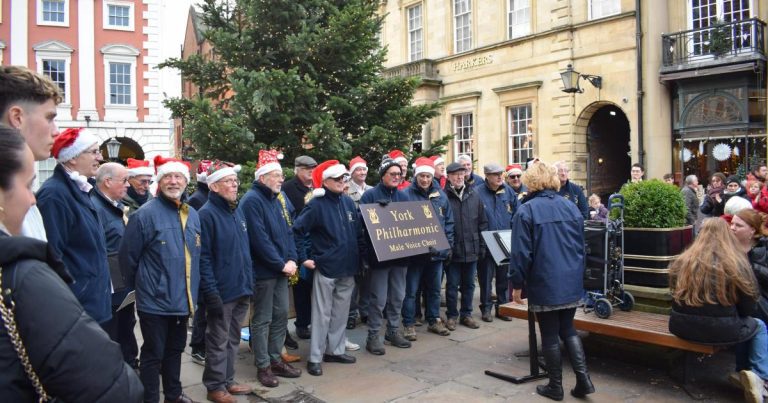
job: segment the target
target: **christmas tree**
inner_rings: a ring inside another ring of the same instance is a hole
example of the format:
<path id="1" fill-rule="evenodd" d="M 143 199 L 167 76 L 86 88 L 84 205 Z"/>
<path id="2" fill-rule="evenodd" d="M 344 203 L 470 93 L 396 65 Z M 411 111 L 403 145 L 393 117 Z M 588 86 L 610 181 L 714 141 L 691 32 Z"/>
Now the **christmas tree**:
<path id="1" fill-rule="evenodd" d="M 174 116 L 183 120 L 183 136 L 194 144 L 193 158 L 215 158 L 240 162 L 256 160 L 259 148 L 280 148 L 288 162 L 300 154 L 309 154 L 319 160 L 334 158 L 344 161 L 361 154 L 372 166 L 378 165 L 382 155 L 394 148 L 408 151 L 428 120 L 438 114 L 438 104 L 411 105 L 412 98 L 420 82 L 415 78 L 385 78 L 381 75 L 385 53 L 378 38 L 383 18 L 377 14 L 379 0 L 205 0 L 201 5 L 201 15 L 205 30 L 204 36 L 214 48 L 213 55 L 194 55 L 185 60 L 171 59 L 160 66 L 178 68 L 184 79 L 199 87 L 198 94 L 191 99 L 177 98 L 166 101 Z M 449 139 L 447 135 L 419 154 L 432 155 L 440 152 Z"/>

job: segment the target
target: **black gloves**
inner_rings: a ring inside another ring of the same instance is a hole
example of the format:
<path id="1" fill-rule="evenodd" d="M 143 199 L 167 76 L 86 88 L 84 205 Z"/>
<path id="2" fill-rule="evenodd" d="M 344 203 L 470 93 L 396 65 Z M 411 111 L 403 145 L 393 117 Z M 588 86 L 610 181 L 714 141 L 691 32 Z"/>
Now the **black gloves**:
<path id="1" fill-rule="evenodd" d="M 436 250 L 433 246 L 429 246 L 428 251 L 430 252 L 428 252 L 431 257 L 437 257 L 440 255 L 440 251 Z"/>
<path id="2" fill-rule="evenodd" d="M 386 207 L 390 202 L 390 200 L 385 199 L 381 199 L 376 202 L 382 207 Z"/>
<path id="3" fill-rule="evenodd" d="M 207 315 L 211 316 L 218 317 L 223 315 L 223 302 L 219 294 L 214 292 L 209 292 L 204 295 L 204 299 L 206 308 Z"/>

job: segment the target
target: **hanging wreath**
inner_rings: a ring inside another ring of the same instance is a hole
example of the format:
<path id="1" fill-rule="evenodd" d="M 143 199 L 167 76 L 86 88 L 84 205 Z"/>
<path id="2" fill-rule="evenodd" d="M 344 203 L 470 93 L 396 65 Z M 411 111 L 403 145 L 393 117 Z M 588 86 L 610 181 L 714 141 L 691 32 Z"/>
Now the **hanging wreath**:
<path id="1" fill-rule="evenodd" d="M 720 143 L 715 145 L 712 150 L 712 154 L 715 159 L 719 161 L 724 161 L 730 158 L 732 150 L 730 146 L 724 143 Z"/>
<path id="2" fill-rule="evenodd" d="M 692 155 L 691 151 L 687 148 L 683 148 L 680 153 L 680 157 L 682 158 L 683 162 L 687 162 L 691 160 L 692 156 Z"/>

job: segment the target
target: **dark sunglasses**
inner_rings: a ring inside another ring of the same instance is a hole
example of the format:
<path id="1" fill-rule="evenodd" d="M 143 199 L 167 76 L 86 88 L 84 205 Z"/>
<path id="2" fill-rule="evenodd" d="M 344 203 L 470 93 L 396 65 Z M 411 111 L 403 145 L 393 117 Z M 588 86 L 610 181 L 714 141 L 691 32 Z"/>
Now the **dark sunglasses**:
<path id="1" fill-rule="evenodd" d="M 521 177 L 521 175 L 509 175 L 508 177 L 510 178 L 517 179 Z"/>
<path id="2" fill-rule="evenodd" d="M 342 176 L 335 178 L 330 178 L 334 181 L 339 182 L 347 182 L 350 180 L 350 176 L 348 175 L 342 175 Z"/>

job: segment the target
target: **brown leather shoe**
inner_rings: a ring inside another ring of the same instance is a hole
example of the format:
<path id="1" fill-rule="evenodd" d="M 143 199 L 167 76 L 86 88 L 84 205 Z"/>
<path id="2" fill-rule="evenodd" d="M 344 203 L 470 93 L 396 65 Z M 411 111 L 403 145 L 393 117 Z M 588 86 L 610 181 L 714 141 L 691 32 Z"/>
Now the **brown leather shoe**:
<path id="1" fill-rule="evenodd" d="M 289 364 L 284 362 L 282 361 L 273 361 L 271 364 L 271 370 L 273 374 L 280 377 L 289 378 L 298 378 L 301 374 L 301 370 L 293 367 Z"/>
<path id="2" fill-rule="evenodd" d="M 253 393 L 253 389 L 249 386 L 244 384 L 240 384 L 234 383 L 227 386 L 227 392 L 231 394 L 232 395 L 245 395 Z"/>
<path id="3" fill-rule="evenodd" d="M 273 373 L 270 366 L 265 368 L 258 368 L 257 373 L 257 378 L 260 383 L 266 387 L 276 387 L 280 384 L 278 380 Z"/>
<path id="4" fill-rule="evenodd" d="M 237 399 L 225 390 L 216 390 L 214 391 L 209 391 L 206 396 L 207 400 L 211 401 L 215 403 L 237 403 Z"/>
<path id="5" fill-rule="evenodd" d="M 287 353 L 281 353 L 281 359 L 286 363 L 290 363 L 297 362 L 301 360 L 301 357 L 297 355 L 293 355 L 286 352 Z"/>

